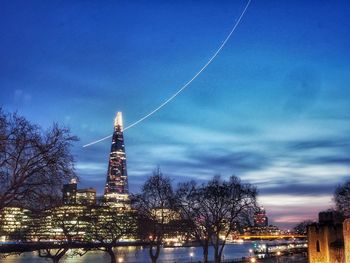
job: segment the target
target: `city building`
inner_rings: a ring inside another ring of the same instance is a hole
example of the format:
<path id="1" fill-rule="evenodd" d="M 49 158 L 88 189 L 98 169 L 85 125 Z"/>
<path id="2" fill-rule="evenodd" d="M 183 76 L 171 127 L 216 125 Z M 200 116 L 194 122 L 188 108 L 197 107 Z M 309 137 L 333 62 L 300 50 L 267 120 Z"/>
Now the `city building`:
<path id="1" fill-rule="evenodd" d="M 75 204 L 76 202 L 77 183 L 77 181 L 74 177 L 68 184 L 64 184 L 63 187 L 62 191 L 63 195 L 63 203 L 66 204 Z"/>
<path id="2" fill-rule="evenodd" d="M 74 179 L 71 179 L 70 183 L 63 186 L 63 191 L 62 189 L 63 195 L 63 204 L 67 205 L 71 204 L 72 205 L 76 204 L 87 205 L 95 205 L 96 203 L 96 191 L 94 188 L 78 189 L 77 185 L 77 181 L 74 177 Z"/>
<path id="3" fill-rule="evenodd" d="M 244 235 L 247 236 L 251 235 L 256 236 L 277 236 L 281 234 L 282 234 L 282 232 L 277 226 L 271 225 L 268 224 L 268 218 L 266 214 L 266 210 L 262 207 L 260 207 L 258 211 L 254 213 L 253 220 L 253 225 L 251 226 L 246 226 L 244 229 Z"/>
<path id="4" fill-rule="evenodd" d="M 102 239 L 108 242 L 120 233 L 124 234 L 119 239 L 119 241 L 127 242 L 136 240 L 135 233 L 137 233 L 137 223 L 135 215 L 135 211 L 131 210 L 121 210 L 117 207 L 100 205 L 98 206 L 92 207 L 90 216 L 92 225 L 91 224 L 91 229 L 93 229 L 93 235 L 90 234 L 93 242 L 101 242 Z"/>
<path id="5" fill-rule="evenodd" d="M 123 208 L 129 207 L 128 180 L 126 163 L 125 144 L 124 146 L 123 126 L 122 113 L 118 112 L 115 119 L 114 124 L 114 129 L 110 154 L 109 159 L 108 167 L 107 176 L 104 194 L 105 201 L 108 205 Z"/>
<path id="6" fill-rule="evenodd" d="M 251 236 L 249 235 L 256 236 L 278 236 L 284 233 L 278 227 L 273 225 L 269 225 L 269 226 L 262 227 L 258 227 L 254 226 L 250 227 L 248 226 L 244 228 L 244 235 L 242 236 Z"/>
<path id="7" fill-rule="evenodd" d="M 32 226 L 29 233 L 27 237 L 31 240 L 42 241 L 67 241 L 69 238 L 73 241 L 80 241 L 84 239 L 86 229 L 88 225 L 90 220 L 91 210 L 92 210 L 89 206 L 76 204 L 66 204 L 61 206 L 57 206 L 51 209 L 45 211 L 36 217 L 32 219 L 33 221 Z"/>
<path id="8" fill-rule="evenodd" d="M 87 188 L 83 189 L 78 189 L 76 193 L 76 202 L 77 204 L 86 205 L 95 205 L 96 203 L 96 190 L 93 188 Z"/>
<path id="9" fill-rule="evenodd" d="M 267 227 L 268 225 L 268 217 L 266 216 L 266 212 L 264 208 L 262 207 L 260 207 L 259 211 L 255 212 L 254 215 L 254 226 L 257 227 Z"/>
<path id="10" fill-rule="evenodd" d="M 350 263 L 350 219 L 343 220 L 342 216 L 338 213 L 334 211 L 330 211 L 328 212 L 323 212 L 319 213 L 319 222 L 308 226 L 308 253 L 309 263 Z"/>
<path id="11" fill-rule="evenodd" d="M 0 215 L 0 241 L 3 242 L 10 241 L 19 240 L 23 238 L 27 229 L 28 229 L 28 225 L 30 220 L 30 211 L 19 207 L 6 207 L 1 210 Z"/>
<path id="12" fill-rule="evenodd" d="M 178 220 L 180 219 L 180 215 L 175 211 L 171 209 L 167 208 L 158 208 L 156 209 L 152 209 L 150 215 L 151 213 L 152 218 L 154 218 L 158 221 L 164 223 L 162 224 L 166 224 L 172 221 Z"/>

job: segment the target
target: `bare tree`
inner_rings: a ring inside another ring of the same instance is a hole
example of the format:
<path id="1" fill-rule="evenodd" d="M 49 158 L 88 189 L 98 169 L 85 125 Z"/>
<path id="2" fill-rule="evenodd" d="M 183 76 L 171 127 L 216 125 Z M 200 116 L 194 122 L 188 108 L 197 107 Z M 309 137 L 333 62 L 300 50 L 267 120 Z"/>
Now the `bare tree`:
<path id="1" fill-rule="evenodd" d="M 239 224 L 246 220 L 247 215 L 251 214 L 251 211 L 256 209 L 256 188 L 248 184 L 243 184 L 238 177 L 233 176 L 227 181 L 222 181 L 219 177 L 215 177 L 207 183 L 199 186 L 192 182 L 180 185 L 176 195 L 181 216 L 191 222 L 194 236 L 200 243 L 203 248 L 203 261 L 208 262 L 208 252 L 209 242 L 214 246 L 214 258 L 216 263 L 220 263 L 224 247 L 228 238 L 237 228 Z"/>
<path id="2" fill-rule="evenodd" d="M 176 194 L 177 206 L 181 217 L 188 225 L 188 227 L 193 238 L 202 246 L 203 250 L 203 263 L 207 263 L 209 250 L 210 237 L 214 231 L 212 226 L 209 221 L 206 221 L 200 206 L 203 196 L 201 196 L 200 191 L 201 186 L 198 186 L 195 181 L 192 181 L 180 184 L 177 190 Z"/>
<path id="3" fill-rule="evenodd" d="M 65 243 L 64 247 L 56 249 L 49 248 L 45 249 L 42 249 L 38 250 L 38 253 L 39 257 L 49 259 L 51 259 L 53 263 L 58 263 L 64 255 L 68 252 L 69 248 L 69 245 Z"/>
<path id="4" fill-rule="evenodd" d="M 136 231 L 136 223 L 134 213 L 133 211 L 118 210 L 115 208 L 106 206 L 102 206 L 93 208 L 91 214 L 85 237 L 85 241 L 97 243 L 99 244 L 98 250 L 104 251 L 109 254 L 111 259 L 111 263 L 116 263 L 116 257 L 113 248 L 117 245 L 121 238 L 129 238 L 134 236 Z"/>
<path id="5" fill-rule="evenodd" d="M 78 139 L 71 135 L 69 129 L 61 127 L 55 124 L 45 132 L 38 126 L 32 124 L 23 117 L 16 114 L 6 114 L 0 108 L 0 211 L 4 206 L 13 205 L 19 203 L 37 208 L 46 203 L 41 201 L 43 196 L 45 197 L 49 196 L 53 193 L 58 194 L 63 184 L 66 180 L 74 175 L 73 157 L 70 151 L 72 143 Z"/>
<path id="6" fill-rule="evenodd" d="M 304 235 L 308 234 L 307 233 L 307 230 L 308 226 L 316 222 L 312 221 L 313 220 L 304 220 L 293 227 L 293 232 L 297 234 Z"/>
<path id="7" fill-rule="evenodd" d="M 132 199 L 132 203 L 134 207 L 138 212 L 140 225 L 139 232 L 141 239 L 149 241 L 149 253 L 152 263 L 156 263 L 160 253 L 161 246 L 166 235 L 172 231 L 172 224 L 176 217 L 174 210 L 174 195 L 170 180 L 168 177 L 163 176 L 159 168 L 154 171 L 153 175 L 143 185 L 141 193 L 133 196 Z"/>
<path id="8" fill-rule="evenodd" d="M 62 206 L 57 206 L 49 210 L 43 211 L 39 219 L 33 222 L 33 234 L 39 241 L 53 239 L 60 243 L 54 248 L 39 249 L 38 252 L 39 257 L 51 259 L 53 263 L 58 263 L 66 254 L 75 242 L 83 240 L 84 236 L 90 216 L 87 207 L 79 205 L 60 205 Z"/>
<path id="9" fill-rule="evenodd" d="M 343 214 L 344 217 L 350 217 L 350 180 L 342 185 L 339 185 L 336 189 L 334 195 L 334 200 L 336 205 L 336 209 Z"/>

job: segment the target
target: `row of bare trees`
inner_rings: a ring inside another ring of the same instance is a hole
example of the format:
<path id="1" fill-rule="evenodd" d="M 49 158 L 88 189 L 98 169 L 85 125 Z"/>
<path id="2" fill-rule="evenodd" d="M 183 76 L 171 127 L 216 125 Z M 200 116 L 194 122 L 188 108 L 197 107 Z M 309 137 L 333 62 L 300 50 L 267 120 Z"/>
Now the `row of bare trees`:
<path id="1" fill-rule="evenodd" d="M 182 235 L 196 241 L 203 249 L 203 262 L 208 262 L 209 247 L 212 245 L 214 249 L 214 257 L 215 263 L 221 263 L 222 253 L 226 242 L 230 235 L 237 231 L 251 219 L 253 213 L 257 208 L 256 198 L 257 192 L 256 188 L 249 184 L 242 183 L 239 178 L 232 176 L 227 180 L 223 180 L 217 175 L 205 184 L 198 184 L 194 181 L 179 184 L 176 190 L 173 190 L 170 179 L 166 177 L 157 169 L 152 176 L 146 182 L 143 186 L 140 194 L 134 196 L 133 201 L 133 205 L 143 219 L 144 224 L 141 227 L 142 231 L 142 235 L 150 244 L 149 251 L 150 257 L 153 263 L 157 261 L 164 238 L 170 235 Z"/>
<path id="2" fill-rule="evenodd" d="M 132 209 L 123 211 L 107 206 L 60 205 L 36 214 L 31 226 L 23 234 L 30 239 L 34 237 L 43 242 L 50 239 L 61 240 L 61 247 L 42 249 L 38 250 L 38 255 L 58 263 L 77 242 L 94 244 L 94 246 L 84 250 L 80 250 L 74 255 L 82 255 L 93 249 L 102 250 L 110 255 L 111 263 L 117 262 L 114 249 L 122 239 L 130 237 L 143 241 L 148 244 L 150 258 L 153 263 L 157 262 L 163 246 L 167 238 L 181 237 L 181 241 L 194 241 L 203 248 L 203 262 L 208 262 L 209 249 L 212 247 L 214 251 L 214 259 L 216 263 L 221 262 L 222 254 L 227 238 L 247 223 L 256 209 L 256 188 L 248 184 L 242 183 L 237 177 L 233 176 L 226 181 L 216 176 L 206 183 L 198 184 L 193 181 L 179 184 L 174 190 L 170 178 L 165 176 L 157 169 L 152 176 L 147 179 L 139 194 L 132 195 Z"/>

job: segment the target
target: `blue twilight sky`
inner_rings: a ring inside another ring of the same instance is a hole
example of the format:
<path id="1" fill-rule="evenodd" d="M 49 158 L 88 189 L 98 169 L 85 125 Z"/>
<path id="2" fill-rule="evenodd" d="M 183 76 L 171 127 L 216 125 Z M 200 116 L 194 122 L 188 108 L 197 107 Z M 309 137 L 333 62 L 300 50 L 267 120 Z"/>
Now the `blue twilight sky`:
<path id="1" fill-rule="evenodd" d="M 241 24 L 219 56 L 189 88 L 166 107 L 146 121 L 125 132 L 130 191 L 136 191 L 157 165 L 176 182 L 191 179 L 205 181 L 217 173 L 226 178 L 234 173 L 243 180 L 257 185 L 260 191 L 259 201 L 267 210 L 271 222 L 280 226 L 288 227 L 303 219 L 315 219 L 318 211 L 332 207 L 332 194 L 336 185 L 350 179 L 350 3 L 346 1 L 314 1 L 292 0 L 261 1 L 253 0 Z M 112 133 L 115 113 L 122 110 L 125 125 L 130 124 L 160 104 L 194 75 L 216 50 L 228 34 L 246 3 L 242 0 L 221 1 L 213 0 L 190 1 L 186 0 L 84 1 L 23 1 L 0 1 L 0 103 L 6 111 L 17 111 L 33 122 L 47 127 L 54 121 L 67 125 L 81 139 L 74 149 L 77 170 L 82 186 L 94 186 L 101 192 L 105 182 L 110 140 L 82 149 L 82 145 Z"/>

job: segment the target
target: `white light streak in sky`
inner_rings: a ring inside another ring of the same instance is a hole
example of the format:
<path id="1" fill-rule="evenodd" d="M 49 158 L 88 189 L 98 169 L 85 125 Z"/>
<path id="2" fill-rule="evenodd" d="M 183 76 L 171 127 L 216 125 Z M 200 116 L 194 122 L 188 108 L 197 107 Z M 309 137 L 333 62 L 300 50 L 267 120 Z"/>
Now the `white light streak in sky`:
<path id="1" fill-rule="evenodd" d="M 125 131 L 130 128 L 131 128 L 145 120 L 150 117 L 169 103 L 174 99 L 192 83 L 204 70 L 208 67 L 221 51 L 229 40 L 232 35 L 233 34 L 240 23 L 248 8 L 252 0 L 248 0 L 242 12 L 234 24 L 234 25 L 229 33 L 217 50 L 208 61 L 207 63 L 203 65 L 195 75 L 188 81 L 176 92 L 157 107 L 147 114 L 141 118 L 124 128 L 123 131 Z M 107 136 L 89 143 L 84 145 L 83 146 L 83 147 L 87 147 L 95 144 L 105 140 L 112 137 L 112 134 Z"/>

